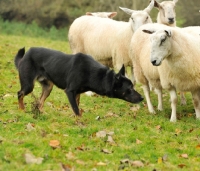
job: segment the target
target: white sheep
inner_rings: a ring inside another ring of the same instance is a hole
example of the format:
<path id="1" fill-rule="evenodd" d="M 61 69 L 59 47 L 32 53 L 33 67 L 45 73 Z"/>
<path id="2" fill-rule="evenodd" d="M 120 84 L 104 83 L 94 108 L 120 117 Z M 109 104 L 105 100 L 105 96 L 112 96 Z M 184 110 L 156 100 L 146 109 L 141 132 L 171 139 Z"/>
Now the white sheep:
<path id="1" fill-rule="evenodd" d="M 114 18 L 117 14 L 117 12 L 86 12 L 86 15 L 98 17 L 107 18 Z"/>
<path id="2" fill-rule="evenodd" d="M 114 18 L 117 14 L 117 12 L 86 12 L 86 15 L 91 16 L 105 18 L 110 18 L 110 19 Z M 93 95 L 93 92 L 89 91 L 85 93 L 86 95 L 91 96 Z M 112 62 L 107 61 L 109 62 L 105 64 L 109 64 Z"/>
<path id="3" fill-rule="evenodd" d="M 175 0 L 171 1 L 164 1 L 160 3 L 159 4 L 156 0 L 154 4 L 154 5 L 159 11 L 157 17 L 157 23 L 158 23 L 166 25 L 173 27 L 177 26 L 176 25 L 176 17 L 175 8 L 176 4 L 178 1 L 179 0 Z M 184 105 L 186 104 L 186 99 L 183 92 L 181 92 L 181 104 Z M 158 95 L 161 95 L 161 90 L 156 90 Z M 159 99 L 162 99 L 162 97 L 159 97 Z M 161 103 L 163 102 L 158 102 Z"/>
<path id="4" fill-rule="evenodd" d="M 157 23 L 163 24 L 166 25 L 173 27 L 176 26 L 176 19 L 175 6 L 178 1 L 179 0 L 175 0 L 171 1 L 164 1 L 160 3 L 159 4 L 156 0 L 154 5 L 159 11 L 157 17 Z"/>
<path id="5" fill-rule="evenodd" d="M 150 55 L 150 44 L 149 35 L 143 33 L 144 26 L 141 26 L 134 34 L 131 41 L 130 56 L 131 56 L 134 68 L 134 74 L 136 81 L 141 83 L 143 88 L 144 93 L 147 103 L 148 108 L 150 113 L 155 113 L 153 106 L 150 99 L 150 94 L 149 85 L 150 85 L 155 88 L 156 91 L 158 96 L 158 110 L 163 110 L 162 97 L 162 87 L 160 81 L 159 73 L 157 68 L 152 66 L 152 65 L 148 60 L 148 59 Z M 181 29 L 187 33 L 196 37 L 200 37 L 200 27 L 196 26 L 186 27 Z M 159 27 L 165 27 L 165 25 L 159 25 Z M 185 101 L 182 98 L 181 101 Z"/>
<path id="6" fill-rule="evenodd" d="M 162 89 L 159 78 L 159 74 L 156 68 L 151 66 L 147 67 L 148 63 L 149 62 L 146 63 L 147 56 L 148 52 L 148 47 L 146 47 L 145 46 L 145 45 L 148 41 L 148 37 L 142 34 L 141 30 L 136 36 L 135 34 L 132 38 L 130 46 L 130 56 L 132 60 L 134 67 L 134 76 L 136 80 L 136 82 L 141 82 L 142 86 L 147 103 L 148 109 L 150 113 L 155 113 L 155 111 L 151 102 L 150 95 L 150 90 L 149 86 L 154 88 L 157 94 L 158 98 L 158 110 L 163 110 Z M 176 26 L 176 22 L 175 17 L 176 16 L 174 8 L 175 8 L 175 4 L 179 1 L 177 0 L 173 0 L 175 1 L 164 1 L 161 3 L 159 3 L 155 1 L 155 7 L 157 7 L 159 11 L 157 19 L 157 22 L 168 25 L 172 26 Z M 183 94 L 181 97 L 183 105 L 186 101 Z M 142 51 L 141 47 L 144 47 L 146 49 Z"/>
<path id="7" fill-rule="evenodd" d="M 177 26 L 176 25 L 176 18 L 175 7 L 178 0 L 175 0 L 171 1 L 164 1 L 160 3 L 159 4 L 156 0 L 154 5 L 159 11 L 157 17 L 157 23 L 163 24 L 166 25 L 173 27 Z M 186 31 L 191 34 L 197 35 L 197 37 L 199 33 L 200 35 L 200 27 L 198 26 L 192 26 L 188 27 L 182 28 Z M 183 92 L 180 93 L 181 97 L 181 104 L 184 105 L 186 104 L 186 100 L 185 96 Z M 156 91 L 160 93 L 160 90 L 158 90 Z"/>
<path id="8" fill-rule="evenodd" d="M 119 70 L 123 64 L 126 66 L 132 65 L 131 61 L 129 57 L 129 49 L 131 38 L 136 29 L 142 25 L 148 23 L 152 22 L 152 21 L 149 15 L 150 12 L 154 6 L 154 0 L 152 0 L 148 7 L 143 10 L 139 11 L 132 10 L 124 8 L 120 8 L 131 16 L 129 22 L 125 22 L 113 20 L 106 18 L 83 16 L 80 17 L 75 20 L 70 27 L 68 36 L 71 49 L 73 53 L 82 52 L 90 55 L 94 57 L 98 61 L 111 67 L 113 67 Z"/>
<path id="9" fill-rule="evenodd" d="M 200 35 L 200 26 L 190 26 L 182 28 L 184 31 L 195 36 L 199 37 Z"/>
<path id="10" fill-rule="evenodd" d="M 149 36 L 148 34 L 144 34 L 142 30 L 143 30 L 144 26 L 141 26 L 134 34 L 131 41 L 130 46 L 130 56 L 132 60 L 134 71 L 134 76 L 136 80 L 136 82 L 138 82 L 143 85 L 142 86 L 143 90 L 147 103 L 148 109 L 150 113 L 155 113 L 154 108 L 151 102 L 150 97 L 150 91 L 149 86 L 151 85 L 156 91 L 158 95 L 158 110 L 163 110 L 162 99 L 162 87 L 161 85 L 158 71 L 156 67 L 153 67 L 149 60 L 150 49 Z"/>
<path id="11" fill-rule="evenodd" d="M 157 66 L 159 73 L 161 84 L 164 89 L 168 89 L 170 93 L 171 103 L 172 112 L 170 121 L 175 123 L 176 119 L 176 109 L 177 99 L 176 90 L 185 91 L 190 91 L 192 94 L 194 106 L 196 114 L 196 118 L 200 119 L 200 60 L 199 56 L 200 52 L 200 38 L 192 34 L 188 33 L 183 29 L 175 27 L 170 27 L 157 24 L 149 24 L 139 30 L 153 35 L 147 36 L 151 43 L 147 45 L 151 52 L 147 52 L 150 57 L 149 64 L 151 60 L 151 63 L 155 66 Z M 148 35 L 147 33 L 143 35 Z"/>
<path id="12" fill-rule="evenodd" d="M 160 3 L 159 4 L 156 0 L 154 4 L 154 5 L 159 11 L 157 17 L 157 23 L 163 24 L 168 26 L 175 27 L 176 25 L 176 17 L 175 8 L 176 4 L 178 1 L 179 0 L 174 0 L 172 1 L 164 1 Z M 199 26 L 190 26 L 188 27 L 187 27 L 182 28 L 186 31 L 191 33 L 192 34 L 199 34 L 200 28 Z"/>

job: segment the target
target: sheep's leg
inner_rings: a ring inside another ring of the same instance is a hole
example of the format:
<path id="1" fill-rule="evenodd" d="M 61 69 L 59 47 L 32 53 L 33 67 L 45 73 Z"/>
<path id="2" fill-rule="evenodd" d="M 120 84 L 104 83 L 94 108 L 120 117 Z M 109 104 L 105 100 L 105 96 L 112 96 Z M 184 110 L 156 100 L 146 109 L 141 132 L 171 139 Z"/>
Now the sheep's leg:
<path id="1" fill-rule="evenodd" d="M 128 72 L 128 67 L 125 67 L 125 75 L 128 79 L 129 77 L 129 73 L 128 75 L 129 70 Z M 119 66 L 115 68 L 117 68 L 117 71 L 120 71 L 121 67 L 120 69 Z"/>
<path id="2" fill-rule="evenodd" d="M 177 97 L 176 91 L 175 88 L 172 89 L 168 92 L 170 93 L 171 105 L 172 112 L 171 115 L 170 122 L 176 122 L 177 118 L 176 113 Z"/>
<path id="3" fill-rule="evenodd" d="M 136 80 L 135 79 L 133 66 L 131 66 L 131 79 L 133 84 L 135 85 L 136 84 Z"/>
<path id="4" fill-rule="evenodd" d="M 182 92 L 180 93 L 181 99 L 181 105 L 186 105 L 187 104 L 184 92 Z"/>
<path id="5" fill-rule="evenodd" d="M 149 85 L 150 91 L 154 91 L 154 87 L 150 84 Z M 156 90 L 155 93 L 157 93 Z"/>
<path id="6" fill-rule="evenodd" d="M 163 102 L 162 93 L 162 89 L 155 89 L 155 91 L 158 97 L 158 110 L 161 111 L 163 110 Z"/>
<path id="7" fill-rule="evenodd" d="M 198 91 L 190 92 L 192 93 L 194 108 L 195 108 L 196 118 L 199 119 L 200 119 L 200 94 L 199 89 Z"/>
<path id="8" fill-rule="evenodd" d="M 153 106 L 150 99 L 150 90 L 148 85 L 144 85 L 142 86 L 144 93 L 147 103 L 148 109 L 150 113 L 155 113 Z"/>

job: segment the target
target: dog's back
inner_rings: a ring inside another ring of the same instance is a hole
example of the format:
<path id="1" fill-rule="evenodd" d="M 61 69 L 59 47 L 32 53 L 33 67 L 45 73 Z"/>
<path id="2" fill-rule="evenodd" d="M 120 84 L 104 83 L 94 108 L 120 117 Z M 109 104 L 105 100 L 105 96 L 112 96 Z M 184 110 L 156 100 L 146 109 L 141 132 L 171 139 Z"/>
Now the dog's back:
<path id="1" fill-rule="evenodd" d="M 55 50 L 39 47 L 31 47 L 26 53 L 23 58 L 21 56 L 20 63 L 18 57 L 18 66 L 22 65 L 21 66 L 21 68 L 25 67 L 25 66 L 29 66 L 29 68 L 27 67 L 27 72 L 29 72 L 29 70 L 33 73 L 35 73 L 35 79 L 39 78 L 40 77 L 44 77 L 50 80 L 58 87 L 62 89 L 66 88 L 67 84 L 72 84 L 72 80 L 76 80 L 76 85 L 72 85 L 75 86 L 79 86 L 79 84 L 85 84 L 90 80 L 88 79 L 97 80 L 99 79 L 95 77 L 101 77 L 101 75 L 107 72 L 108 68 L 101 64 L 97 62 L 91 57 L 87 55 L 80 53 L 73 55 L 69 55 Z"/>
<path id="2" fill-rule="evenodd" d="M 99 69 L 100 68 L 108 68 L 103 65 L 97 62 L 91 57 L 89 55 L 81 54 L 83 53 L 71 54 L 66 54 L 62 52 L 55 50 L 39 47 L 32 47 L 26 53 L 23 58 L 23 60 L 31 60 L 37 68 L 42 66 L 47 69 L 49 66 L 52 67 L 56 67 L 56 73 L 58 69 L 67 68 L 67 70 L 72 69 L 75 67 L 77 68 L 82 67 L 89 69 L 92 67 L 93 68 Z"/>

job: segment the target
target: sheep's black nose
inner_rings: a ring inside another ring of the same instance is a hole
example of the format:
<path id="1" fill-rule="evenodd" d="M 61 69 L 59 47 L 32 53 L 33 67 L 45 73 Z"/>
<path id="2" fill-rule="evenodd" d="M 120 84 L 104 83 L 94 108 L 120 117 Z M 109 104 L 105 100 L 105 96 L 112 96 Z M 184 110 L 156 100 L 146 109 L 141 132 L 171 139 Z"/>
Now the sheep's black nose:
<path id="1" fill-rule="evenodd" d="M 155 67 L 156 65 L 156 60 L 152 61 L 151 62 Z"/>
<path id="2" fill-rule="evenodd" d="M 174 23 L 174 18 L 168 18 L 168 19 L 170 23 Z"/>

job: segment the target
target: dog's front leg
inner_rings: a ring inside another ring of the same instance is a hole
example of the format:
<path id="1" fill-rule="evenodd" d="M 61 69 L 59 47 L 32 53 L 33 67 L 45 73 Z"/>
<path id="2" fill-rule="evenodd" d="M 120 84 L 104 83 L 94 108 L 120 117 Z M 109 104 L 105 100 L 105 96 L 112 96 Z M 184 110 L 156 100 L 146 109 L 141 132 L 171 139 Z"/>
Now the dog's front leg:
<path id="1" fill-rule="evenodd" d="M 81 112 L 79 110 L 78 106 L 77 101 L 79 101 L 79 99 L 80 95 L 78 93 L 78 95 L 73 91 L 66 91 L 68 90 L 65 91 L 67 95 L 72 108 L 74 112 L 77 116 L 81 116 Z"/>
<path id="2" fill-rule="evenodd" d="M 24 92 L 23 91 L 19 91 L 18 94 L 18 100 L 19 108 L 20 110 L 24 110 L 25 109 L 23 100 L 24 96 Z"/>
<path id="3" fill-rule="evenodd" d="M 79 106 L 80 100 L 80 94 L 77 94 L 76 97 L 76 101 L 78 106 Z"/>

